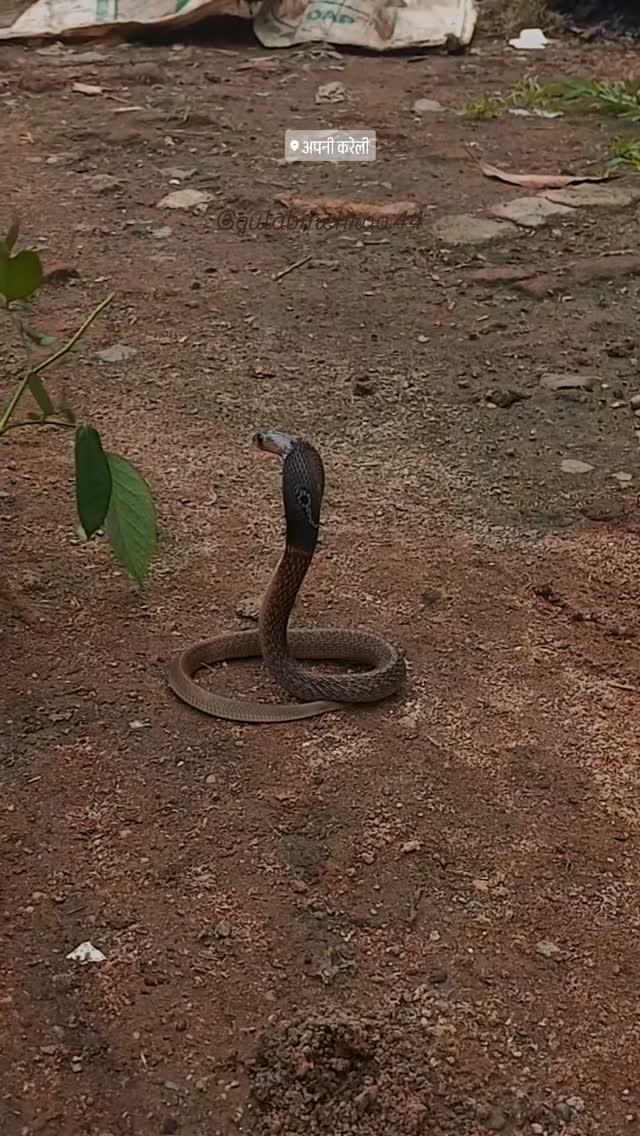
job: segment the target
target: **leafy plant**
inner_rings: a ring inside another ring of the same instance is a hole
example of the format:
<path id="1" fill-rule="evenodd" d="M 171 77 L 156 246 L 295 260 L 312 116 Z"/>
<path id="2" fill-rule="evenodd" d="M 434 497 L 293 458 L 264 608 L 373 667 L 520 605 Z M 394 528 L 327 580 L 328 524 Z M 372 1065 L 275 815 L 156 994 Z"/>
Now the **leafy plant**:
<path id="1" fill-rule="evenodd" d="M 613 140 L 609 147 L 612 157 L 607 168 L 611 171 L 619 170 L 622 166 L 633 171 L 640 173 L 640 140 L 629 138 L 618 138 Z"/>
<path id="2" fill-rule="evenodd" d="M 551 110 L 599 113 L 635 121 L 640 121 L 640 82 L 631 80 L 611 81 L 584 80 L 569 78 L 551 81 L 542 81 L 535 77 L 529 77 L 519 82 L 505 95 L 488 95 L 474 103 L 467 103 L 463 108 L 463 115 L 473 118 L 494 117 L 516 108 L 532 111 Z"/>
<path id="3" fill-rule="evenodd" d="M 103 530 L 118 560 L 137 587 L 142 585 L 156 550 L 156 516 L 152 495 L 143 477 L 130 462 L 118 455 L 104 450 L 99 433 L 93 426 L 77 423 L 73 411 L 61 404 L 56 406 L 41 376 L 71 352 L 96 319 L 113 300 L 112 294 L 99 304 L 65 344 L 37 364 L 33 357 L 33 347 L 46 348 L 52 344 L 52 338 L 36 331 L 27 324 L 26 317 L 31 311 L 31 302 L 43 279 L 42 265 L 37 252 L 29 249 L 14 252 L 19 234 L 18 222 L 14 222 L 4 239 L 0 240 L 0 309 L 13 321 L 27 356 L 25 371 L 0 417 L 0 440 L 10 431 L 21 428 L 50 426 L 74 430 L 76 503 L 80 526 L 87 541 Z M 27 392 L 33 397 L 40 413 L 27 412 L 25 417 L 16 420 L 16 412 Z"/>

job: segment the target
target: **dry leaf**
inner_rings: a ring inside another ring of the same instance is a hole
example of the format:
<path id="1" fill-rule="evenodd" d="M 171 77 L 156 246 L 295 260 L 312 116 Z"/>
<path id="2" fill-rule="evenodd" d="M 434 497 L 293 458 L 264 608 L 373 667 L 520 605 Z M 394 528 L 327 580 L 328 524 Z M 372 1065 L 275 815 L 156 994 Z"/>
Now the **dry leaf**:
<path id="1" fill-rule="evenodd" d="M 304 215 L 321 217 L 334 220 L 350 217 L 358 217 L 372 220 L 382 218 L 396 218 L 402 216 L 414 216 L 420 212 L 420 206 L 415 202 L 406 201 L 383 204 L 363 203 L 331 198 L 304 198 L 289 193 L 276 196 L 275 200 L 293 212 Z"/>
<path id="2" fill-rule="evenodd" d="M 535 190 L 557 189 L 572 185 L 589 182 L 594 183 L 611 180 L 609 176 L 576 176 L 545 174 L 516 174 L 503 171 L 496 167 L 489 165 L 480 165 L 481 172 L 487 177 L 492 178 L 511 184 Z"/>

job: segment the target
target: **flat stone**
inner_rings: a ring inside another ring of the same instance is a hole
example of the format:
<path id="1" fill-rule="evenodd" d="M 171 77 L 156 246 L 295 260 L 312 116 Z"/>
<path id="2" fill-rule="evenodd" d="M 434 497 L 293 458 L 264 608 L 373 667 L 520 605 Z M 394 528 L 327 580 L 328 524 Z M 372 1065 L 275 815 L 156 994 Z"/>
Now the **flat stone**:
<path id="1" fill-rule="evenodd" d="M 563 459 L 561 462 L 561 469 L 563 472 L 575 474 L 584 474 L 592 471 L 594 467 L 590 464 L 577 459 Z"/>
<path id="2" fill-rule="evenodd" d="M 548 191 L 544 195 L 549 201 L 571 207 L 589 207 L 622 208 L 630 205 L 640 198 L 640 187 L 623 186 L 593 183 L 584 183 L 579 185 Z"/>
<path id="3" fill-rule="evenodd" d="M 591 374 L 569 373 L 544 373 L 540 380 L 540 385 L 548 389 L 558 391 L 576 389 L 592 390 L 597 377 Z"/>
<path id="4" fill-rule="evenodd" d="M 519 198 L 500 204 L 491 210 L 493 215 L 521 226 L 532 228 L 540 227 L 552 221 L 552 219 L 560 215 L 570 215 L 575 211 L 564 205 L 556 204 L 545 197 L 532 196 Z"/>
<path id="5" fill-rule="evenodd" d="M 443 105 L 436 100 L 426 98 L 422 98 L 415 101 L 412 108 L 414 113 L 420 115 L 427 113 L 435 113 L 445 111 L 446 109 Z"/>
<path id="6" fill-rule="evenodd" d="M 536 944 L 536 949 L 537 953 L 548 959 L 556 959 L 562 957 L 564 953 L 561 948 L 551 941 L 541 941 Z"/>
<path id="7" fill-rule="evenodd" d="M 137 353 L 136 349 L 120 343 L 116 343 L 106 348 L 97 351 L 96 356 L 101 362 L 108 363 L 116 363 L 123 362 L 134 357 Z"/>
<path id="8" fill-rule="evenodd" d="M 496 240 L 514 237 L 519 234 L 517 226 L 504 221 L 495 221 L 485 217 L 478 217 L 468 214 L 446 216 L 435 223 L 432 230 L 435 237 L 445 243 L 451 245 L 480 244 Z"/>

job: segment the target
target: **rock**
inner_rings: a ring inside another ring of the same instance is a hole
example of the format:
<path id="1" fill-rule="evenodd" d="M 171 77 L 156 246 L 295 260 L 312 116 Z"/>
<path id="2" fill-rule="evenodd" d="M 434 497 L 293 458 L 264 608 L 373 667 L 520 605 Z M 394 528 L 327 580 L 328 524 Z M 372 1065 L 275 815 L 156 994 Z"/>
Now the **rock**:
<path id="1" fill-rule="evenodd" d="M 255 594 L 246 596 L 239 602 L 236 608 L 236 613 L 240 618 L 254 621 L 258 621 L 262 604 L 262 595 Z"/>
<path id="2" fill-rule="evenodd" d="M 436 968 L 429 973 L 429 981 L 434 985 L 440 985 L 444 983 L 448 980 L 448 971 L 443 968 Z"/>
<path id="3" fill-rule="evenodd" d="M 559 1118 L 565 1123 L 571 1123 L 575 1116 L 575 1112 L 567 1102 L 563 1101 L 556 1106 L 556 1112 Z"/>
<path id="4" fill-rule="evenodd" d="M 435 113 L 447 110 L 438 101 L 426 98 L 422 98 L 415 101 L 412 108 L 413 112 L 418 115 L 421 115 L 425 113 Z"/>
<path id="5" fill-rule="evenodd" d="M 540 380 L 540 385 L 551 390 L 562 390 L 577 389 L 592 390 L 595 380 L 596 382 L 598 377 L 590 374 L 568 373 L 559 373 L 551 372 L 543 374 Z"/>
<path id="6" fill-rule="evenodd" d="M 502 1132 L 505 1128 L 507 1124 L 507 1118 L 502 1109 L 496 1107 L 491 1109 L 484 1122 L 489 1131 L 496 1132 Z"/>
<path id="7" fill-rule="evenodd" d="M 410 854 L 420 850 L 422 846 L 421 841 L 413 839 L 402 844 L 400 848 L 401 854 Z"/>
<path id="8" fill-rule="evenodd" d="M 561 462 L 561 469 L 563 472 L 575 474 L 583 474 L 592 471 L 594 467 L 588 463 L 575 459 L 563 459 Z"/>
<path id="9" fill-rule="evenodd" d="M 546 197 L 532 197 L 521 197 L 497 206 L 491 210 L 493 215 L 507 221 L 529 228 L 536 228 L 546 224 L 559 215 L 572 215 L 575 211 L 566 206 L 549 201 Z"/>
<path id="10" fill-rule="evenodd" d="M 360 397 L 365 397 L 371 395 L 374 391 L 373 383 L 369 380 L 357 379 L 353 385 L 353 393 Z"/>
<path id="11" fill-rule="evenodd" d="M 42 279 L 42 284 L 63 284 L 73 279 L 79 279 L 80 273 L 76 266 L 61 262 L 50 266 L 44 271 Z"/>
<path id="12" fill-rule="evenodd" d="M 583 1112 L 585 1107 L 584 1101 L 579 1095 L 574 1095 L 566 1098 L 565 1103 L 573 1110 L 577 1113 Z"/>
<path id="13" fill-rule="evenodd" d="M 450 245 L 481 244 L 495 240 L 509 238 L 521 235 L 517 227 L 505 221 L 495 221 L 488 218 L 479 217 L 469 214 L 453 215 L 442 218 L 433 225 L 433 234 L 439 240 Z"/>
<path id="14" fill-rule="evenodd" d="M 87 84 L 80 82 L 74 82 L 72 85 L 72 90 L 73 92 L 82 94 L 86 96 L 95 96 L 103 94 L 103 88 L 100 86 L 92 84 Z"/>
<path id="15" fill-rule="evenodd" d="M 611 522 L 619 520 L 625 513 L 624 502 L 614 495 L 603 493 L 591 498 L 580 507 L 580 512 L 588 519 L 595 522 Z"/>
<path id="16" fill-rule="evenodd" d="M 356 1106 L 358 1113 L 363 1114 L 368 1111 L 375 1102 L 378 1095 L 378 1089 L 376 1085 L 368 1085 L 354 1097 L 354 1102 Z"/>
<path id="17" fill-rule="evenodd" d="M 475 269 L 467 273 L 467 279 L 474 282 L 490 284 L 499 283 L 513 283 L 528 279 L 536 275 L 536 269 L 531 266 L 524 266 L 498 265 L 480 269 Z"/>
<path id="18" fill-rule="evenodd" d="M 96 356 L 101 362 L 108 363 L 120 363 L 134 357 L 137 353 L 136 349 L 119 343 L 116 343 L 109 347 L 100 350 L 96 352 Z"/>
<path id="19" fill-rule="evenodd" d="M 231 936 L 232 930 L 230 922 L 223 919 L 216 924 L 214 928 L 214 932 L 219 939 L 227 939 Z"/>
<path id="20" fill-rule="evenodd" d="M 624 471 L 618 471 L 611 474 L 612 478 L 618 481 L 619 483 L 624 484 L 628 483 L 632 481 L 632 474 Z"/>
<path id="21" fill-rule="evenodd" d="M 344 85 L 338 81 L 333 81 L 320 86 L 316 91 L 315 96 L 315 104 L 343 102 L 346 97 L 346 91 Z"/>
<path id="22" fill-rule="evenodd" d="M 499 408 L 508 408 L 520 401 L 528 399 L 530 397 L 527 393 L 511 388 L 495 388 L 486 392 L 485 397 L 487 402 Z"/>
<path id="23" fill-rule="evenodd" d="M 564 953 L 561 948 L 551 941 L 541 941 L 536 944 L 536 950 L 538 954 L 547 959 L 555 960 L 564 957 Z"/>
<path id="24" fill-rule="evenodd" d="M 633 204 L 640 196 L 640 189 L 630 185 L 625 187 L 604 183 L 585 183 L 578 185 L 572 186 L 545 192 L 545 197 L 552 202 L 571 207 L 589 207 L 622 208 Z"/>
<path id="25" fill-rule="evenodd" d="M 636 394 L 631 397 L 629 401 L 629 405 L 634 409 L 640 408 L 640 394 Z"/>
<path id="26" fill-rule="evenodd" d="M 157 206 L 158 208 L 179 209 L 189 209 L 195 207 L 203 208 L 209 202 L 213 200 L 213 195 L 207 191 L 185 188 L 168 194 L 159 201 Z"/>
<path id="27" fill-rule="evenodd" d="M 89 188 L 95 192 L 102 194 L 107 194 L 121 188 L 122 184 L 119 178 L 107 173 L 100 173 L 89 177 L 87 183 Z"/>
<path id="28" fill-rule="evenodd" d="M 541 299 L 557 292 L 566 292 L 582 284 L 588 284 L 598 279 L 610 281 L 620 277 L 640 274 L 640 255 L 633 253 L 620 253 L 586 258 L 569 263 L 556 270 L 512 281 L 516 289 L 536 298 Z"/>

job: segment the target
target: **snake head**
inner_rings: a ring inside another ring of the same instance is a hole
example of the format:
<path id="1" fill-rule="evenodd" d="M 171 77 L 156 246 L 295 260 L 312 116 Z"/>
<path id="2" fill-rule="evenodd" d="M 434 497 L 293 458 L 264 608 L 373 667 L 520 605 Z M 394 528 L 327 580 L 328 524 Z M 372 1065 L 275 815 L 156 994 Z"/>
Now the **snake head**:
<path id="1" fill-rule="evenodd" d="M 266 452 L 273 453 L 284 458 L 290 453 L 299 442 L 299 439 L 278 430 L 268 430 L 270 431 L 256 433 L 253 437 L 253 442 L 256 447 Z"/>

